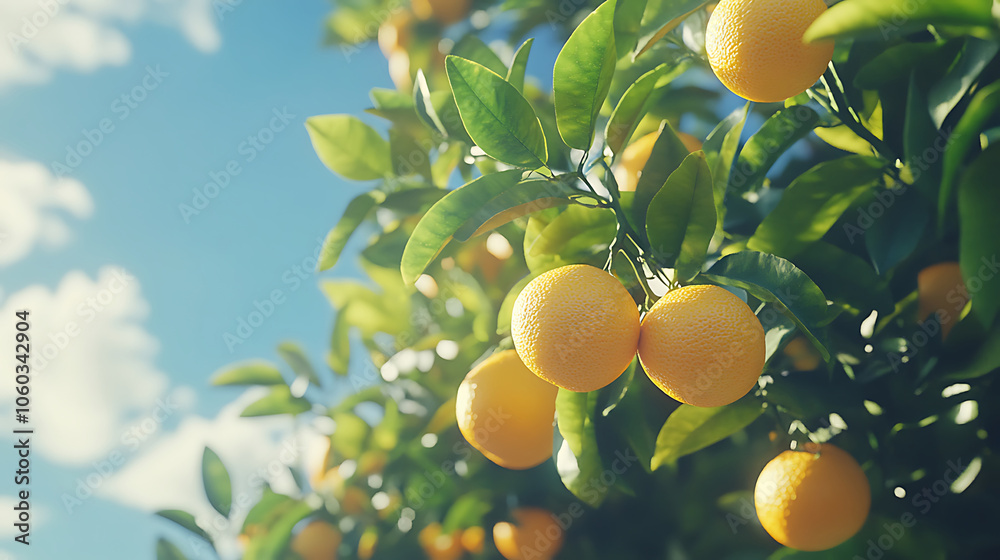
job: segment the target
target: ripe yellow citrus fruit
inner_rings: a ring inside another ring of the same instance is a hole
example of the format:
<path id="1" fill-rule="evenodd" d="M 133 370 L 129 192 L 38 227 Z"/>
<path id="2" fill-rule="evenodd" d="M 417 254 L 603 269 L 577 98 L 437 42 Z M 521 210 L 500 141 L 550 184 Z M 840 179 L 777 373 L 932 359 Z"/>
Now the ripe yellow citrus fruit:
<path id="1" fill-rule="evenodd" d="M 619 167 L 619 171 L 616 175 L 619 185 L 619 190 L 623 192 L 635 191 L 641 173 L 649 159 L 654 145 L 660 132 L 656 131 L 645 135 L 629 144 L 622 152 Z M 702 144 L 695 136 L 679 131 L 677 135 L 689 152 L 694 152 L 702 149 Z"/>
<path id="2" fill-rule="evenodd" d="M 797 371 L 811 371 L 816 369 L 819 365 L 821 361 L 821 357 L 819 353 L 804 336 L 797 336 L 787 343 L 782 352 L 789 357 L 792 363 L 792 368 Z"/>
<path id="3" fill-rule="evenodd" d="M 485 531 L 482 527 L 474 526 L 464 530 L 461 537 L 461 542 L 464 549 L 473 554 L 479 554 L 483 552 L 485 543 Z"/>
<path id="4" fill-rule="evenodd" d="M 587 265 L 569 265 L 543 273 L 530 282 L 518 296 L 513 307 L 511 329 L 515 349 L 527 367 L 542 379 L 571 391 L 586 392 L 599 389 L 609 384 L 628 368 L 635 355 L 639 337 L 639 313 L 633 299 L 618 280 L 603 270 Z"/>
<path id="5" fill-rule="evenodd" d="M 471 0 L 412 0 L 412 7 L 413 11 L 418 18 L 423 20 L 434 19 L 445 25 L 450 25 L 463 20 L 470 10 L 471 4 Z"/>
<path id="6" fill-rule="evenodd" d="M 493 527 L 494 544 L 506 560 L 549 560 L 559 552 L 563 543 L 563 530 L 556 519 L 550 512 L 540 508 L 526 507 L 512 511 L 512 515 L 516 523 L 500 522 Z"/>
<path id="7" fill-rule="evenodd" d="M 304 560 L 336 560 L 337 552 L 342 540 L 341 532 L 330 524 L 323 521 L 313 521 L 304 527 L 292 540 L 291 549 Z"/>
<path id="8" fill-rule="evenodd" d="M 539 465 L 552 455 L 553 425 L 557 388 L 533 374 L 523 363 L 514 350 L 507 350 L 493 355 L 472 369 L 460 385 L 456 399 L 456 419 L 461 432 L 474 447 L 495 463 L 509 469 L 526 469 Z"/>
<path id="9" fill-rule="evenodd" d="M 837 546 L 857 533 L 863 525 L 869 512 L 871 497 L 868 481 L 860 466 L 852 456 L 834 445 L 808 443 L 803 451 L 785 451 L 769 462 L 760 473 L 754 492 L 755 509 L 762 525 L 773 538 L 785 546 L 805 551 L 819 551 Z"/>
<path id="10" fill-rule="evenodd" d="M 672 290 L 655 303 L 643 319 L 638 350 L 640 361 L 651 380 L 672 398 L 687 404 L 703 407 L 723 406 L 739 399 L 751 390 L 762 372 L 765 356 L 764 330 L 761 324 L 750 308 L 739 297 L 720 287 L 707 285 L 692 285 Z"/>
<path id="11" fill-rule="evenodd" d="M 942 332 L 942 337 L 946 337 L 955 323 L 959 320 L 961 312 L 969 299 L 969 295 L 963 281 L 960 268 L 958 262 L 946 262 L 933 265 L 924 269 L 918 273 L 918 320 L 923 321 L 933 314 L 937 312 Z"/>
<path id="12" fill-rule="evenodd" d="M 831 61 L 834 48 L 833 42 L 804 43 L 802 39 L 804 32 L 827 8 L 823 0 L 721 0 L 710 17 L 706 33 L 706 48 L 710 64 L 720 81 L 734 93 L 748 100 L 760 102 L 778 102 L 802 93 L 817 81 Z"/>
<path id="13" fill-rule="evenodd" d="M 438 523 L 432 523 L 423 529 L 418 536 L 418 540 L 427 556 L 432 560 L 457 560 L 463 555 L 464 551 L 461 544 L 461 531 L 456 531 L 448 534 L 442 533 L 442 526 Z"/>

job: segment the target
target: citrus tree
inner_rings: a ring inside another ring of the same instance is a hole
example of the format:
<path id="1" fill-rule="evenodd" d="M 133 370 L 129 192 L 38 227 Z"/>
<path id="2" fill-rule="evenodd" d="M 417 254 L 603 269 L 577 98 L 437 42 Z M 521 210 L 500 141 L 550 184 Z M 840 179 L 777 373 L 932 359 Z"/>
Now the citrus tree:
<path id="1" fill-rule="evenodd" d="M 333 269 L 352 234 L 368 238 L 357 258 L 366 280 L 319 280 L 334 310 L 326 372 L 320 374 L 294 344 L 278 348 L 288 367 L 262 362 L 236 364 L 214 377 L 215 385 L 268 385 L 271 394 L 246 408 L 244 416 L 291 414 L 306 423 L 334 420 L 326 460 L 298 474 L 299 492 L 285 496 L 267 489 L 249 511 L 233 512 L 224 460 L 205 450 L 206 496 L 219 513 L 238 521 L 233 535 L 212 534 L 185 512 L 160 512 L 206 541 L 239 537 L 245 558 L 508 558 L 984 558 L 1000 549 L 995 505 L 998 465 L 990 444 L 997 432 L 995 371 L 1000 365 L 1000 229 L 996 224 L 1000 162 L 1000 69 L 997 12 L 991 0 L 844 0 L 829 8 L 819 0 L 564 0 L 412 0 L 343 0 L 328 20 L 328 42 L 349 55 L 377 39 L 397 89 L 373 89 L 367 116 L 323 114 L 306 123 L 317 154 L 334 173 L 369 187 L 353 198 L 325 241 L 319 269 Z M 526 75 L 536 35 L 559 39 L 552 74 Z M 349 387 L 349 396 L 331 403 L 303 384 Z M 161 539 L 159 558 L 183 558 L 180 548 Z"/>

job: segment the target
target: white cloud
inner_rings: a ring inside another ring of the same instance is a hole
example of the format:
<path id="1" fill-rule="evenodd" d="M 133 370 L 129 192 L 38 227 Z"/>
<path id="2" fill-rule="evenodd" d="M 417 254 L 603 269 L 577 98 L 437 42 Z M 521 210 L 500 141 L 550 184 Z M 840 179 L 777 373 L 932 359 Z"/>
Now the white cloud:
<path id="1" fill-rule="evenodd" d="M 192 45 L 202 51 L 211 52 L 218 48 L 221 41 L 211 0 L 3 0 L 0 4 L 0 35 L 6 45 L 0 49 L 0 89 L 13 84 L 46 82 L 55 70 L 65 68 L 81 72 L 87 72 L 104 66 L 125 64 L 131 56 L 131 44 L 123 32 L 127 27 L 150 22 L 178 29 Z"/>
<path id="2" fill-rule="evenodd" d="M 266 394 L 266 388 L 251 388 L 235 401 L 223 408 L 214 419 L 188 415 L 175 430 L 142 447 L 134 458 L 100 488 L 98 494 L 102 497 L 139 510 L 181 509 L 192 513 L 200 523 L 214 535 L 220 535 L 229 545 L 249 508 L 256 502 L 266 480 L 276 492 L 289 492 L 295 487 L 287 468 L 291 465 L 312 464 L 328 439 L 311 429 L 294 430 L 293 420 L 286 416 L 254 418 L 240 418 L 240 413 L 247 405 Z M 200 468 L 204 446 L 211 447 L 221 458 L 229 472 L 233 486 L 232 525 L 228 525 L 210 506 L 204 494 Z"/>
<path id="3" fill-rule="evenodd" d="M 40 454 L 56 464 L 82 466 L 103 459 L 109 451 L 121 445 L 129 431 L 163 405 L 168 383 L 167 377 L 155 367 L 154 359 L 159 347 L 158 341 L 142 326 L 149 313 L 149 306 L 141 294 L 138 280 L 119 268 L 103 267 L 94 280 L 78 270 L 67 273 L 54 291 L 45 286 L 33 285 L 11 294 L 0 306 L 0 336 L 3 340 L 14 340 L 15 326 L 12 320 L 17 310 L 29 309 L 31 346 L 30 375 L 30 423 L 36 430 L 34 445 Z M 0 384 L 0 414 L 13 418 L 14 384 L 12 377 L 10 383 Z M 9 363 L 14 357 L 6 354 Z"/>
<path id="4" fill-rule="evenodd" d="M 37 243 L 53 247 L 65 244 L 70 236 L 69 229 L 63 217 L 65 213 L 81 219 L 89 217 L 93 211 L 93 203 L 89 193 L 81 183 L 73 179 L 55 177 L 41 164 L 33 162 L 15 162 L 0 160 L 0 181 L 4 186 L 0 191 L 0 266 L 8 265 L 26 256 Z"/>

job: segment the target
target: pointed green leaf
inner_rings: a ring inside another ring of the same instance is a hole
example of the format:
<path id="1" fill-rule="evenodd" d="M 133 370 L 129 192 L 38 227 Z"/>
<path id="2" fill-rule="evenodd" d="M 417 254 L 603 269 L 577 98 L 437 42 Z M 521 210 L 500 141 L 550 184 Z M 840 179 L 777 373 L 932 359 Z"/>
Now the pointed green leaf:
<path id="1" fill-rule="evenodd" d="M 558 472 L 566 488 L 583 501 L 595 508 L 599 506 L 606 496 L 606 491 L 600 492 L 595 489 L 592 481 L 598 479 L 603 471 L 600 455 L 597 446 L 596 432 L 593 421 L 598 399 L 598 391 L 579 393 L 560 388 L 556 400 L 556 407 L 559 431 L 565 441 L 555 456 Z"/>
<path id="2" fill-rule="evenodd" d="M 393 128 L 389 132 L 392 169 L 395 176 L 402 177 L 417 175 L 425 178 L 429 181 L 433 180 L 428 150 L 410 134 Z"/>
<path id="3" fill-rule="evenodd" d="M 746 120 L 749 114 L 750 102 L 742 108 L 736 110 L 719 123 L 703 144 L 703 148 L 706 153 L 718 154 L 710 160 L 713 179 L 713 191 L 720 227 L 725 217 L 725 196 L 728 186 L 730 176 L 738 149 Z"/>
<path id="4" fill-rule="evenodd" d="M 261 360 L 254 360 L 237 363 L 227 367 L 214 375 L 210 384 L 216 386 L 243 385 L 281 385 L 285 384 L 280 371 L 277 367 L 269 362 Z"/>
<path id="5" fill-rule="evenodd" d="M 459 40 L 451 50 L 451 54 L 474 62 L 486 67 L 496 74 L 503 76 L 507 75 L 508 69 L 499 56 L 475 34 L 469 33 Z"/>
<path id="6" fill-rule="evenodd" d="M 900 184 L 895 188 L 881 191 L 883 197 L 893 196 L 885 199 L 891 204 L 884 204 L 886 213 L 876 220 L 871 215 L 859 208 L 856 217 L 844 223 L 844 230 L 849 242 L 853 244 L 862 236 L 872 264 L 878 274 L 884 275 L 895 266 L 910 256 L 919 244 L 930 221 L 931 211 L 922 196 L 911 187 L 904 187 Z"/>
<path id="7" fill-rule="evenodd" d="M 948 71 L 946 75 L 933 86 L 927 95 L 929 110 L 935 126 L 940 129 L 946 118 L 965 96 L 969 91 L 987 65 L 991 62 L 1000 50 L 1000 44 L 993 40 L 987 40 L 968 36 L 956 62 Z"/>
<path id="8" fill-rule="evenodd" d="M 314 149 L 322 162 L 331 170 L 348 179 L 362 181 L 380 179 L 392 173 L 389 144 L 372 128 L 354 116 L 346 115 L 325 115 L 308 118 L 306 124 Z"/>
<path id="9" fill-rule="evenodd" d="M 379 191 L 370 191 L 354 198 L 347 206 L 341 218 L 328 234 L 323 243 L 317 265 L 317 271 L 325 271 L 335 266 L 342 252 L 350 238 L 357 229 L 364 221 L 379 202 L 384 199 L 384 195 Z"/>
<path id="10" fill-rule="evenodd" d="M 423 217 L 413 231 L 403 253 L 401 270 L 404 281 L 408 284 L 412 284 L 436 257 L 452 238 L 456 231 L 478 211 L 480 207 L 520 182 L 522 174 L 520 170 L 509 170 L 494 174 L 483 176 L 451 192 L 435 204 Z"/>
<path id="11" fill-rule="evenodd" d="M 695 452 L 727 438 L 751 425 L 765 411 L 758 400 L 749 395 L 727 406 L 707 408 L 682 404 L 671 414 L 660 431 L 656 441 L 656 449 L 650 467 L 655 470 L 664 465 L 673 464 L 681 457 Z"/>
<path id="12" fill-rule="evenodd" d="M 834 245 L 820 241 L 812 244 L 794 258 L 795 264 L 814 280 L 827 297 L 832 301 L 849 306 L 866 316 L 874 309 L 884 316 L 892 313 L 895 304 L 886 282 L 880 278 L 872 267 L 865 260 Z"/>
<path id="13" fill-rule="evenodd" d="M 323 384 L 321 381 L 302 348 L 296 343 L 290 341 L 286 341 L 279 344 L 277 348 L 278 354 L 289 366 L 298 377 L 304 377 L 313 385 L 319 387 Z"/>
<path id="14" fill-rule="evenodd" d="M 854 155 L 822 163 L 799 176 L 785 191 L 778 205 L 768 214 L 749 241 L 747 247 L 753 250 L 772 253 L 788 258 L 793 257 L 812 243 L 821 239 L 851 205 L 862 195 L 874 188 L 880 180 L 885 166 L 884 162 L 878 158 Z"/>
<path id="15" fill-rule="evenodd" d="M 463 242 L 473 237 L 494 229 L 516 219 L 551 207 L 565 205 L 571 203 L 571 197 L 580 193 L 568 183 L 563 181 L 529 180 L 524 181 L 501 193 L 481 206 L 454 234 L 454 239 Z"/>
<path id="16" fill-rule="evenodd" d="M 560 135 L 568 147 L 588 151 L 593 141 L 599 113 L 609 91 L 617 60 L 613 23 L 614 24 L 615 0 L 607 0 L 584 20 L 572 34 L 563 47 L 555 62 L 553 78 L 554 99 L 557 125 Z"/>
<path id="17" fill-rule="evenodd" d="M 638 79 L 625 91 L 611 115 L 605 130 L 605 138 L 608 146 L 617 157 L 628 143 L 639 123 L 646 114 L 649 108 L 662 93 L 662 87 L 684 71 L 690 64 L 684 63 L 672 65 L 664 63 L 644 74 Z"/>
<path id="18" fill-rule="evenodd" d="M 293 397 L 288 386 L 275 386 L 267 395 L 247 406 L 241 413 L 241 417 L 253 417 L 286 414 L 300 414 L 311 409 L 310 401 L 300 397 Z"/>
<path id="19" fill-rule="evenodd" d="M 615 13 L 614 28 L 616 42 L 617 58 L 621 59 L 632 52 L 636 47 L 640 32 L 643 16 L 647 6 L 647 0 L 618 0 Z"/>
<path id="20" fill-rule="evenodd" d="M 974 146 L 978 146 L 980 133 L 990 119 L 1000 111 L 1000 82 L 995 82 L 980 90 L 972 99 L 951 135 L 943 159 L 943 173 L 938 202 L 938 225 L 942 228 L 951 205 L 953 185 L 958 179 L 960 169 L 970 149 Z"/>
<path id="21" fill-rule="evenodd" d="M 855 88 L 869 90 L 877 90 L 888 84 L 905 79 L 911 73 L 913 68 L 929 58 L 942 46 L 937 43 L 922 43 L 904 42 L 904 43 L 887 48 L 869 61 L 859 70 L 854 79 Z"/>
<path id="22" fill-rule="evenodd" d="M 674 173 L 689 154 L 686 148 L 668 121 L 662 121 L 657 138 L 637 184 L 631 210 L 634 223 L 640 235 L 644 240 L 648 239 L 646 225 L 647 211 L 652 200 L 660 191 L 672 173 Z"/>
<path id="23" fill-rule="evenodd" d="M 787 260 L 773 255 L 751 251 L 743 251 L 722 257 L 703 277 L 718 283 L 744 289 L 755 297 L 766 302 L 773 302 L 779 309 L 788 314 L 800 329 L 811 341 L 823 356 L 824 360 L 829 360 L 830 354 L 822 340 L 823 334 L 821 329 L 830 319 L 827 307 L 827 298 L 816 284 L 804 273 Z"/>
<path id="24" fill-rule="evenodd" d="M 523 88 L 525 79 L 527 63 L 534 39 L 529 38 L 519 47 L 515 54 L 510 68 L 507 73 L 506 78 L 509 83 L 515 87 L 518 91 L 523 93 Z"/>
<path id="25" fill-rule="evenodd" d="M 728 187 L 735 195 L 758 189 L 763 183 L 768 172 L 780 156 L 799 140 L 807 136 L 819 123 L 819 116 L 811 108 L 801 105 L 797 105 L 780 110 L 772 115 L 746 143 L 740 153 L 738 161 L 729 179 Z"/>
<path id="26" fill-rule="evenodd" d="M 699 272 L 716 227 L 717 217 L 714 201 L 712 177 L 703 152 L 699 151 L 686 157 L 678 168 L 670 176 L 650 203 L 645 221 L 648 238 L 658 263 L 663 266 L 672 267 L 676 264 L 677 273 L 682 281 L 688 280 Z"/>
<path id="27" fill-rule="evenodd" d="M 187 560 L 187 558 L 179 548 L 165 538 L 159 538 L 156 547 L 156 560 Z"/>
<path id="28" fill-rule="evenodd" d="M 424 74 L 422 70 L 418 70 L 414 82 L 414 106 L 418 116 L 424 124 L 441 135 L 447 137 L 448 133 L 437 112 L 434 106 L 431 93 Z"/>
<path id="29" fill-rule="evenodd" d="M 545 138 L 539 121 L 527 100 L 504 78 L 483 66 L 471 61 L 450 55 L 446 61 L 447 72 L 462 121 L 472 140 L 487 154 L 501 162 L 530 169 L 543 168 L 547 160 L 547 152 Z"/>
<path id="30" fill-rule="evenodd" d="M 213 508 L 224 517 L 228 517 L 231 509 L 232 501 L 232 490 L 230 476 L 220 458 L 212 449 L 205 447 L 202 462 L 202 477 L 204 489 L 207 497 Z"/>
<path id="31" fill-rule="evenodd" d="M 197 523 L 194 516 L 186 511 L 178 510 L 161 510 L 156 512 L 156 515 L 172 522 L 185 529 L 200 538 L 212 545 L 212 539 Z"/>
<path id="32" fill-rule="evenodd" d="M 646 8 L 641 24 L 639 41 L 641 45 L 633 58 L 637 58 L 647 51 L 668 33 L 678 27 L 687 16 L 700 9 L 710 2 L 708 0 L 648 0 Z"/>
<path id="33" fill-rule="evenodd" d="M 927 25 L 992 26 L 991 0 L 923 0 L 919 3 L 908 0 L 881 0 L 874 2 L 867 0 L 844 0 L 821 14 L 805 33 L 803 39 L 807 42 L 846 37 L 869 37 L 883 40 L 915 31 L 923 30 Z"/>
<path id="34" fill-rule="evenodd" d="M 995 280 L 1000 272 L 1000 238 L 997 234 L 997 212 L 998 206 L 997 179 L 1000 175 L 1000 144 L 994 144 L 981 154 L 967 170 L 959 186 L 958 203 L 960 218 L 960 264 L 963 278 L 971 296 L 973 309 L 986 327 L 992 326 L 1000 307 L 1000 281 Z"/>

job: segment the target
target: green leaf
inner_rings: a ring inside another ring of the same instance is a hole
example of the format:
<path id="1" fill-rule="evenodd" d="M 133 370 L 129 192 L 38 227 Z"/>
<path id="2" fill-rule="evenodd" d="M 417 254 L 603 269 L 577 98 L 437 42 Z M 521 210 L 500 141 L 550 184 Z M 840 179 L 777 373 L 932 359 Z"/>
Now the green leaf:
<path id="1" fill-rule="evenodd" d="M 292 396 L 290 390 L 287 386 L 275 386 L 267 395 L 247 406 L 241 413 L 241 417 L 253 417 L 286 414 L 298 415 L 311 409 L 311 404 L 304 398 Z"/>
<path id="2" fill-rule="evenodd" d="M 323 243 L 318 261 L 317 270 L 322 271 L 331 269 L 337 262 L 347 243 L 352 235 L 385 196 L 379 191 L 370 191 L 354 198 L 347 206 L 341 218 L 328 234 Z"/>
<path id="3" fill-rule="evenodd" d="M 178 510 L 160 510 L 154 514 L 168 520 L 176 524 L 209 543 L 212 544 L 212 539 L 197 523 L 194 516 L 186 511 Z"/>
<path id="4" fill-rule="evenodd" d="M 638 79 L 625 91 L 611 115 L 605 130 L 605 139 L 609 147 L 616 156 L 625 148 L 643 117 L 658 96 L 662 94 L 662 87 L 671 80 L 682 73 L 690 65 L 686 63 L 672 65 L 664 63 L 644 74 Z"/>
<path id="5" fill-rule="evenodd" d="M 774 303 L 780 310 L 789 315 L 799 328 L 810 340 L 827 361 L 831 355 L 820 338 L 822 326 L 828 323 L 827 298 L 816 284 L 804 273 L 787 260 L 773 255 L 751 251 L 743 251 L 722 257 L 703 277 L 724 285 L 742 288 L 762 301 Z"/>
<path id="6" fill-rule="evenodd" d="M 520 170 L 510 170 L 480 177 L 451 192 L 431 207 L 416 226 L 403 252 L 401 270 L 404 281 L 411 285 L 449 242 L 456 231 L 478 211 L 480 207 L 505 191 L 512 188 L 520 182 L 522 174 Z"/>
<path id="7" fill-rule="evenodd" d="M 498 75 L 506 76 L 509 70 L 497 54 L 475 34 L 469 33 L 456 43 L 452 49 L 451 54 L 468 60 L 474 62 L 487 68 Z"/>
<path id="8" fill-rule="evenodd" d="M 566 42 L 556 60 L 553 73 L 553 93 L 558 131 L 567 146 L 585 151 L 589 150 L 593 141 L 600 110 L 609 92 L 617 60 L 614 31 L 615 0 L 607 0 L 581 23 Z"/>
<path id="9" fill-rule="evenodd" d="M 389 175 L 392 169 L 389 145 L 375 130 L 354 116 L 346 115 L 325 115 L 308 118 L 306 124 L 314 149 L 322 162 L 331 170 L 348 179 L 362 181 L 379 179 Z"/>
<path id="10" fill-rule="evenodd" d="M 711 174 L 703 152 L 697 152 L 687 156 L 678 168 L 670 176 L 650 203 L 645 221 L 648 238 L 659 264 L 669 267 L 675 267 L 681 281 L 687 281 L 699 272 L 716 227 L 717 217 L 713 196 L 713 186 Z"/>
<path id="11" fill-rule="evenodd" d="M 992 327 L 986 337 L 976 350 L 962 359 L 946 364 L 947 370 L 944 380 L 955 381 L 974 379 L 984 376 L 1000 368 L 1000 322 Z"/>
<path id="12" fill-rule="evenodd" d="M 619 0 L 616 7 L 614 22 L 614 33 L 616 41 L 617 58 L 620 59 L 631 53 L 636 47 L 640 32 L 643 16 L 647 6 L 647 0 Z"/>
<path id="13" fill-rule="evenodd" d="M 202 477 L 204 489 L 207 497 L 213 508 L 224 517 L 228 517 L 231 509 L 232 501 L 232 490 L 230 476 L 224 464 L 215 452 L 208 447 L 204 448 L 202 463 Z"/>
<path id="14" fill-rule="evenodd" d="M 1000 45 L 996 41 L 967 37 L 965 43 L 956 63 L 948 70 L 947 74 L 932 87 L 927 96 L 929 110 L 935 126 L 940 129 L 948 116 L 969 91 L 987 65 L 996 55 L 1000 49 Z"/>
<path id="15" fill-rule="evenodd" d="M 633 57 L 637 58 L 646 52 L 658 41 L 668 33 L 678 27 L 687 16 L 700 9 L 710 2 L 708 0 L 648 0 L 645 12 L 642 20 L 640 34 L 641 38 L 639 42 L 643 45 Z"/>
<path id="16" fill-rule="evenodd" d="M 650 472 L 650 464 L 655 450 L 655 437 L 648 417 L 644 399 L 657 390 L 649 379 L 638 366 L 637 360 L 622 377 L 632 371 L 628 386 L 620 392 L 620 401 L 612 408 L 609 403 L 602 410 L 602 415 L 606 416 L 622 439 L 637 457 L 644 471 Z M 609 388 L 618 386 L 617 379 Z"/>
<path id="17" fill-rule="evenodd" d="M 600 396 L 597 408 L 602 416 L 607 416 L 619 406 L 627 394 L 632 384 L 637 367 L 637 360 L 633 358 L 633 361 L 625 371 L 616 379 L 610 384 L 599 390 Z"/>
<path id="18" fill-rule="evenodd" d="M 951 202 L 953 186 L 958 178 L 960 169 L 970 149 L 979 144 L 979 136 L 986 124 L 1000 109 L 1000 82 L 995 82 L 980 90 L 973 98 L 951 135 L 943 159 L 943 173 L 938 202 L 938 225 L 942 228 L 948 212 L 951 207 Z"/>
<path id="19" fill-rule="evenodd" d="M 669 417 L 660 431 L 656 441 L 655 453 L 652 459 L 651 468 L 655 470 L 664 465 L 673 464 L 681 457 L 695 452 L 727 438 L 744 429 L 764 413 L 764 409 L 759 401 L 749 395 L 727 406 L 706 408 L 681 404 Z"/>
<path id="20" fill-rule="evenodd" d="M 874 2 L 867 0 L 844 0 L 821 14 L 805 33 L 803 38 L 807 43 L 827 39 L 855 37 L 877 38 L 883 40 L 915 31 L 923 30 L 928 25 L 979 26 L 992 26 L 991 0 L 923 0 L 917 3 L 906 0 L 881 0 Z"/>
<path id="21" fill-rule="evenodd" d="M 891 83 L 907 79 L 913 69 L 933 55 L 941 45 L 933 42 L 923 43 L 906 42 L 890 47 L 881 52 L 859 70 L 854 79 L 855 87 L 866 90 L 877 90 Z"/>
<path id="22" fill-rule="evenodd" d="M 910 187 L 897 184 L 896 188 L 881 190 L 876 195 L 879 200 L 879 207 L 884 209 L 884 213 L 876 220 L 867 209 L 859 208 L 857 218 L 844 225 L 845 233 L 849 242 L 854 244 L 859 236 L 863 234 L 866 247 L 876 272 L 883 275 L 911 255 L 918 245 L 930 220 L 930 211 L 921 195 Z"/>
<path id="23" fill-rule="evenodd" d="M 332 415 L 337 427 L 331 437 L 332 449 L 339 455 L 346 459 L 357 459 L 365 449 L 365 443 L 371 430 L 367 423 L 355 414 L 346 412 Z"/>
<path id="24" fill-rule="evenodd" d="M 511 165 L 532 169 L 543 168 L 547 160 L 546 141 L 539 121 L 527 100 L 504 78 L 483 66 L 471 61 L 450 55 L 446 60 L 447 73 L 462 121 L 472 140 L 487 154 L 497 160 Z"/>
<path id="25" fill-rule="evenodd" d="M 1000 175 L 1000 144 L 994 144 L 981 154 L 967 170 L 959 186 L 958 203 L 960 218 L 960 266 L 965 284 L 969 290 L 973 309 L 986 327 L 992 326 L 1000 307 L 1000 282 L 994 280 L 1000 272 L 1000 238 L 997 234 L 997 180 Z"/>
<path id="26" fill-rule="evenodd" d="M 600 487 L 595 487 L 593 481 L 599 479 L 603 469 L 597 446 L 596 434 L 593 420 L 598 399 L 598 391 L 579 393 L 560 388 L 556 400 L 556 407 L 559 431 L 564 440 L 563 445 L 557 453 L 556 458 L 557 469 L 566 488 L 583 501 L 593 507 L 598 507 L 606 496 L 607 490 Z"/>
<path id="27" fill-rule="evenodd" d="M 255 559 L 271 559 L 284 558 L 292 537 L 292 529 L 301 521 L 314 513 L 314 508 L 305 502 L 294 502 L 282 515 L 277 518 L 264 534 L 253 538 L 247 548 L 244 558 L 248 560 Z"/>
<path id="28" fill-rule="evenodd" d="M 394 128 L 389 130 L 391 161 L 394 174 L 399 177 L 418 175 L 425 178 L 429 181 L 433 181 L 429 154 L 426 148 L 411 135 Z"/>
<path id="29" fill-rule="evenodd" d="M 617 230 L 618 223 L 613 212 L 608 209 L 571 205 L 556 215 L 543 220 L 544 213 L 538 214 L 529 221 L 525 236 L 525 259 L 532 272 L 548 270 L 569 264 L 603 264 L 607 259 L 608 250 Z"/>
<path id="30" fill-rule="evenodd" d="M 861 196 L 877 185 L 883 173 L 884 163 L 878 158 L 854 155 L 822 163 L 799 176 L 785 191 L 779 203 L 765 218 L 749 241 L 747 247 L 753 250 L 772 253 L 789 258 L 795 256 L 810 244 L 822 238 L 852 204 Z"/>
<path id="31" fill-rule="evenodd" d="M 506 75 L 506 80 L 519 91 L 523 93 L 527 63 L 534 39 L 529 37 L 516 51 L 512 61 L 511 66 Z"/>
<path id="32" fill-rule="evenodd" d="M 283 385 L 285 382 L 279 369 L 269 362 L 261 360 L 253 360 L 238 363 L 227 367 L 213 376 L 211 383 L 214 386 L 245 385 Z"/>
<path id="33" fill-rule="evenodd" d="M 795 264 L 815 281 L 830 300 L 847 305 L 867 316 L 874 309 L 883 316 L 893 313 L 894 301 L 886 283 L 865 260 L 834 245 L 820 241 L 810 245 L 807 249 L 794 258 Z"/>
<path id="34" fill-rule="evenodd" d="M 337 313 L 335 318 L 330 340 L 330 347 L 327 356 L 327 366 L 335 373 L 342 376 L 346 376 L 349 372 L 350 356 L 350 331 L 352 326 L 349 320 L 350 316 L 345 309 Z"/>
<path id="35" fill-rule="evenodd" d="M 311 364 L 302 348 L 294 342 L 287 341 L 279 344 L 277 350 L 279 355 L 289 366 L 297 376 L 305 378 L 314 386 L 320 387 L 322 383 L 315 370 Z"/>
<path id="36" fill-rule="evenodd" d="M 444 137 L 448 137 L 448 133 L 437 112 L 434 105 L 431 92 L 427 83 L 423 70 L 418 70 L 414 82 L 414 105 L 417 115 L 424 124 Z"/>
<path id="37" fill-rule="evenodd" d="M 156 560 L 187 560 L 187 558 L 179 548 L 165 538 L 159 538 L 156 547 Z"/>
<path id="38" fill-rule="evenodd" d="M 572 197 L 580 192 L 565 181 L 528 180 L 524 181 L 501 193 L 480 207 L 454 234 L 454 239 L 463 242 L 471 238 L 501 226 L 516 219 L 549 208 L 569 204 Z"/>
<path id="39" fill-rule="evenodd" d="M 718 154 L 712 160 L 713 191 L 720 227 L 726 215 L 725 198 L 730 176 L 739 146 L 745 123 L 749 114 L 750 104 L 749 101 L 743 108 L 736 110 L 719 123 L 703 144 L 703 150 L 707 153 L 713 152 Z"/>
<path id="40" fill-rule="evenodd" d="M 465 494 L 454 501 L 443 520 L 441 530 L 443 534 L 449 534 L 454 531 L 482 525 L 483 518 L 494 509 L 491 500 L 491 493 L 486 490 L 479 490 Z"/>
<path id="41" fill-rule="evenodd" d="M 755 190 L 762 185 L 768 172 L 780 156 L 799 140 L 807 136 L 819 123 L 819 116 L 811 109 L 801 104 L 780 110 L 772 115 L 747 142 L 740 153 L 738 162 L 728 182 L 728 189 L 737 194 Z"/>
<path id="42" fill-rule="evenodd" d="M 646 240 L 647 236 L 646 221 L 649 207 L 653 199 L 661 190 L 671 174 L 675 172 L 689 155 L 688 150 L 677 136 L 673 128 L 668 121 L 663 121 L 659 130 L 658 135 L 646 164 L 638 181 L 631 211 L 634 223 L 640 235 Z"/>

